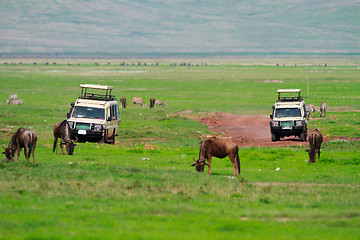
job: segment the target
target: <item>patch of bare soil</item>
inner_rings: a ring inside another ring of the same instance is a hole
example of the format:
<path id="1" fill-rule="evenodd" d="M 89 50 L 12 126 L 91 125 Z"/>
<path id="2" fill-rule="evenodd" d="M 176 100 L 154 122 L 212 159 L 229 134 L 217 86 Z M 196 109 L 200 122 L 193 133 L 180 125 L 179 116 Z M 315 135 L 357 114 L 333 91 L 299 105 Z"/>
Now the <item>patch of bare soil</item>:
<path id="1" fill-rule="evenodd" d="M 292 137 L 287 137 L 276 142 L 272 142 L 271 139 L 270 127 L 269 124 L 270 120 L 269 116 L 259 115 L 237 115 L 228 113 L 216 112 L 215 113 L 211 113 L 205 117 L 198 118 L 199 122 L 205 125 L 209 126 L 210 130 L 228 137 L 232 138 L 235 143 L 239 146 L 243 146 L 247 147 L 252 146 L 288 146 L 295 145 L 304 146 L 308 144 L 307 142 L 301 142 L 299 138 L 294 136 Z"/>

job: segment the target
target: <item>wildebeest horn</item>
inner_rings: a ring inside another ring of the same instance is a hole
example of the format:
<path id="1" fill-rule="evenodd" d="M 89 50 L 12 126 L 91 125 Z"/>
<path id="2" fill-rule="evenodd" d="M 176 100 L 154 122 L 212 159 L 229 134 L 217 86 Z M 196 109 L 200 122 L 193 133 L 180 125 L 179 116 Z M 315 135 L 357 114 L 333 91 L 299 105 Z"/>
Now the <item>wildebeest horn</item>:
<path id="1" fill-rule="evenodd" d="M 196 162 L 195 157 L 193 159 L 194 162 Z"/>
<path id="2" fill-rule="evenodd" d="M 1 146 L 4 148 L 5 151 L 7 149 L 3 146 Z"/>
<path id="3" fill-rule="evenodd" d="M 74 142 L 78 142 L 78 139 L 76 135 L 75 138 L 76 138 Z"/>

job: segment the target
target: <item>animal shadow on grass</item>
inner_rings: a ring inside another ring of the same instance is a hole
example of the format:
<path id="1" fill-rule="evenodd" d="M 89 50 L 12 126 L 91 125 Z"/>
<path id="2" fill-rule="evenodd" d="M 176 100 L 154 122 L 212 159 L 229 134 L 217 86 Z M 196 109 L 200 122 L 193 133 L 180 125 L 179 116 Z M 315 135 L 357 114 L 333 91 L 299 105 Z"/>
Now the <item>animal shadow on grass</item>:
<path id="1" fill-rule="evenodd" d="M 6 159 L 0 161 L 0 169 L 2 169 L 10 167 L 31 167 L 33 168 L 41 166 L 39 165 L 41 164 L 34 162 L 36 163 L 24 161 L 10 161 Z"/>
<path id="2" fill-rule="evenodd" d="M 203 174 L 210 177 L 213 176 L 220 176 L 229 178 L 238 179 L 239 182 L 245 183 L 249 182 L 242 176 L 240 175 L 234 177 L 232 174 L 223 173 L 219 172 L 212 172 L 209 176 L 205 170 L 204 173 L 197 173 L 199 174 Z"/>

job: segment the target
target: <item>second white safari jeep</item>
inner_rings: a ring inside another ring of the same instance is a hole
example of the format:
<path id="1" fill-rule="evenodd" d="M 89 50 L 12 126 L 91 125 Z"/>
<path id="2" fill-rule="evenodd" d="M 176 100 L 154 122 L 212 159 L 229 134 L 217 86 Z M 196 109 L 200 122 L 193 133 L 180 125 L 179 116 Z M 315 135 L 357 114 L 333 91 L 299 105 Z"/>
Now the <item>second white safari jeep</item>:
<path id="1" fill-rule="evenodd" d="M 81 84 L 81 95 L 76 101 L 69 118 L 67 120 L 69 124 L 73 138 L 77 138 L 81 141 L 89 140 L 93 140 L 101 142 L 108 142 L 114 144 L 115 142 L 115 138 L 118 134 L 119 124 L 121 120 L 119 113 L 118 101 L 115 98 L 111 93 L 113 88 L 112 86 L 96 85 L 90 84 Z"/>
<path id="2" fill-rule="evenodd" d="M 270 122 L 271 135 L 272 141 L 279 141 L 281 137 L 290 136 L 298 136 L 301 141 L 306 141 L 307 135 L 307 125 L 306 108 L 305 103 L 301 95 L 301 89 L 277 89 L 278 96 L 278 100 L 273 107 L 273 112 L 270 116 L 271 119 Z"/>

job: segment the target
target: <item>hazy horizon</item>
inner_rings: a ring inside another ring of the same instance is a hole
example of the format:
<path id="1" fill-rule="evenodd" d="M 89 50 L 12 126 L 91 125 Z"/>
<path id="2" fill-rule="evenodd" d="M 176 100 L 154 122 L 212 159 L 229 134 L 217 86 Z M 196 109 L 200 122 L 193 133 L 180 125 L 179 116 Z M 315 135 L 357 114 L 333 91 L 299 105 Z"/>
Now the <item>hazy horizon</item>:
<path id="1" fill-rule="evenodd" d="M 346 1 L 341 2 L 320 0 L 315 2 L 308 0 L 282 1 L 278 0 L 270 2 L 264 1 L 163 1 L 153 0 L 147 1 L 81 0 L 75 2 L 66 0 L 37 0 L 29 2 L 11 1 L 0 1 L 0 19 L 2 23 L 0 27 L 0 55 L 48 55 L 55 56 L 64 55 L 87 56 L 91 55 L 122 56 L 138 56 L 195 55 L 214 56 L 218 55 L 277 54 L 344 54 L 355 55 L 360 54 L 360 1 Z"/>

